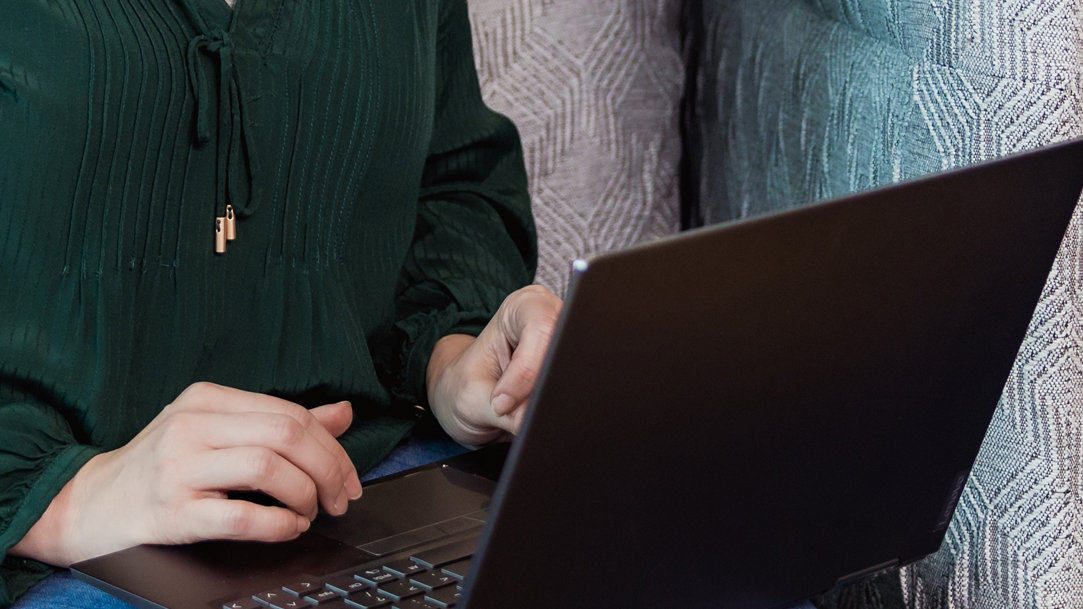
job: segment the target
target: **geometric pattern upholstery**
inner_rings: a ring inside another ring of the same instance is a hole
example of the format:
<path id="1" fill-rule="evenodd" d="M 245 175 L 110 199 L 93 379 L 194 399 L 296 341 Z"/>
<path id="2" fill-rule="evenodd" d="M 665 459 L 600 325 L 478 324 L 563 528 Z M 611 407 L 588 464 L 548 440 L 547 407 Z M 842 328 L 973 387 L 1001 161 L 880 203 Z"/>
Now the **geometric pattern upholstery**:
<path id="1" fill-rule="evenodd" d="M 470 0 L 476 60 L 484 98 L 489 106 L 513 119 L 519 129 L 525 151 L 535 218 L 539 229 L 539 266 L 536 281 L 564 296 L 571 260 L 672 233 L 679 228 L 680 104 L 684 83 L 684 66 L 680 51 L 679 0 L 611 0 L 583 2 L 556 2 L 552 0 Z"/>
<path id="2" fill-rule="evenodd" d="M 692 106 L 695 152 L 692 157 L 703 221 L 718 222 L 809 203 L 1083 135 L 1083 0 L 735 0 L 699 3 L 686 25 L 694 30 L 693 60 L 700 64 Z M 896 594 L 869 593 L 827 597 L 825 604 L 877 606 L 896 596 L 913 608 L 1001 608 L 1006 609 L 1083 607 L 1083 233 L 1080 207 L 1052 272 L 941 550 L 887 578 Z"/>

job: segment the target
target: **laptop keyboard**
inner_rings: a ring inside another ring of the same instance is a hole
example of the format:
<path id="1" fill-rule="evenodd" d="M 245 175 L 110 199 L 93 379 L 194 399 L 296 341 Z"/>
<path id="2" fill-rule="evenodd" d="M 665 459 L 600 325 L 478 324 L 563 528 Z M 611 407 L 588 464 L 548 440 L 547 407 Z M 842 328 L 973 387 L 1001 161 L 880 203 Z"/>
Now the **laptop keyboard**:
<path id="1" fill-rule="evenodd" d="M 456 607 L 477 541 L 475 536 L 442 546 L 417 552 L 407 558 L 390 560 L 383 564 L 365 565 L 326 577 L 316 577 L 290 583 L 224 604 L 221 609 L 299 609 L 317 606 L 321 609 L 367 609 L 379 607 L 389 609 L 444 609 Z"/>

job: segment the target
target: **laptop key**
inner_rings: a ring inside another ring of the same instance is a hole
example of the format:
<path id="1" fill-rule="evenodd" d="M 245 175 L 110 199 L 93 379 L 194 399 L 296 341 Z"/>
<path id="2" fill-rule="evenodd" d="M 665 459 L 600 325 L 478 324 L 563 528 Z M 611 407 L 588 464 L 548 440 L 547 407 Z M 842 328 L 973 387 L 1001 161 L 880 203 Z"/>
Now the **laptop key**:
<path id="1" fill-rule="evenodd" d="M 436 609 L 436 606 L 428 603 L 422 600 L 418 597 L 413 597 L 397 602 L 393 604 L 393 609 Z"/>
<path id="2" fill-rule="evenodd" d="M 462 591 L 458 586 L 446 586 L 425 594 L 426 601 L 432 603 L 436 606 L 445 609 L 455 607 L 460 599 Z"/>
<path id="3" fill-rule="evenodd" d="M 232 602 L 223 604 L 222 609 L 258 609 L 263 606 L 251 597 L 246 597 Z"/>
<path id="4" fill-rule="evenodd" d="M 404 577 L 424 571 L 424 567 L 417 563 L 408 559 L 403 559 L 387 563 L 383 568 L 397 576 Z"/>
<path id="5" fill-rule="evenodd" d="M 441 571 L 461 581 L 465 579 L 469 571 L 471 564 L 471 559 L 467 558 L 441 567 Z"/>
<path id="6" fill-rule="evenodd" d="M 459 580 L 446 573 L 439 571 L 427 571 L 417 575 L 411 576 L 410 581 L 414 584 L 423 588 L 429 591 L 449 585 L 459 583 Z"/>
<path id="7" fill-rule="evenodd" d="M 379 593 L 389 597 L 393 600 L 402 600 L 409 597 L 419 595 L 426 591 L 425 589 L 404 580 L 397 580 L 393 582 L 379 587 Z"/>
<path id="8" fill-rule="evenodd" d="M 281 588 L 262 592 L 253 596 L 254 600 L 262 605 L 267 606 L 277 602 L 287 595 Z"/>
<path id="9" fill-rule="evenodd" d="M 382 584 L 391 582 L 397 579 L 395 575 L 380 568 L 368 569 L 354 576 L 364 582 L 373 586 L 378 586 Z"/>
<path id="10" fill-rule="evenodd" d="M 433 569 L 473 556 L 479 537 L 471 537 L 456 542 L 414 554 L 411 559 L 428 568 Z"/>
<path id="11" fill-rule="evenodd" d="M 286 595 L 282 595 L 277 601 L 273 602 L 268 605 L 269 609 L 302 609 L 312 606 L 302 599 Z"/>
<path id="12" fill-rule="evenodd" d="M 310 593 L 302 598 L 311 605 L 322 605 L 326 603 L 340 599 L 340 595 L 335 590 L 328 588 L 316 592 Z"/>
<path id="13" fill-rule="evenodd" d="M 377 593 L 375 590 L 367 589 L 345 598 L 345 603 L 353 609 L 370 609 L 390 605 L 392 599 Z"/>
<path id="14" fill-rule="evenodd" d="M 325 585 L 328 589 L 333 590 L 341 596 L 349 596 L 357 592 L 367 589 L 369 585 L 351 576 L 341 576 L 328 580 Z"/>
<path id="15" fill-rule="evenodd" d="M 320 590 L 322 586 L 318 582 L 320 581 L 316 578 L 310 578 L 293 583 L 282 587 L 283 590 L 292 596 L 297 597 L 301 597 L 306 595 L 311 592 Z"/>

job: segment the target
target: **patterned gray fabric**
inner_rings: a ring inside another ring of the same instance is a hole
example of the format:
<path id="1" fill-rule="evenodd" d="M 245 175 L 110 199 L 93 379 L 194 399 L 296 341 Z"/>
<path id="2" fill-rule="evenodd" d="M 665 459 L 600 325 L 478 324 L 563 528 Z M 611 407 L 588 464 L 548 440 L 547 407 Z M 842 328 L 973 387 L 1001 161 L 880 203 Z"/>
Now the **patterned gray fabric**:
<path id="1" fill-rule="evenodd" d="M 806 203 L 1083 134 L 1083 1 L 1079 0 L 707 0 L 699 7 L 702 44 L 694 59 L 700 63 L 695 110 L 696 170 L 704 219 L 715 222 Z M 1083 608 L 1083 355 L 1083 241 L 1077 212 L 942 548 L 936 555 L 901 571 L 896 582 L 907 605 L 916 608 Z M 880 594 L 856 594 L 866 607 L 884 605 Z"/>
<path id="2" fill-rule="evenodd" d="M 674 232 L 679 226 L 678 176 L 681 146 L 678 124 L 685 69 L 680 55 L 679 0 L 603 0 L 587 2 L 560 2 L 553 0 L 471 0 L 471 10 L 476 58 L 484 97 L 490 106 L 512 118 L 518 124 L 524 144 L 539 235 L 540 262 L 536 281 L 564 295 L 571 260 Z"/>

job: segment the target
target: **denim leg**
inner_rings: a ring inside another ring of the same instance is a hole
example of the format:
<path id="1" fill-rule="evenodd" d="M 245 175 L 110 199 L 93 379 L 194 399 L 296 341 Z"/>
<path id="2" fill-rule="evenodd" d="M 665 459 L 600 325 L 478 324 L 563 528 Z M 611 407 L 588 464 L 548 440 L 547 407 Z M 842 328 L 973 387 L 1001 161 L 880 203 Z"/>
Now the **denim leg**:
<path id="1" fill-rule="evenodd" d="M 408 439 L 395 448 L 387 458 L 365 474 L 362 479 L 363 482 L 436 461 L 465 453 L 467 449 L 450 439 L 442 430 L 422 428 L 418 430 Z"/>
<path id="2" fill-rule="evenodd" d="M 76 579 L 66 571 L 50 576 L 29 590 L 12 605 L 11 609 L 134 609 L 133 606 L 89 585 Z"/>

